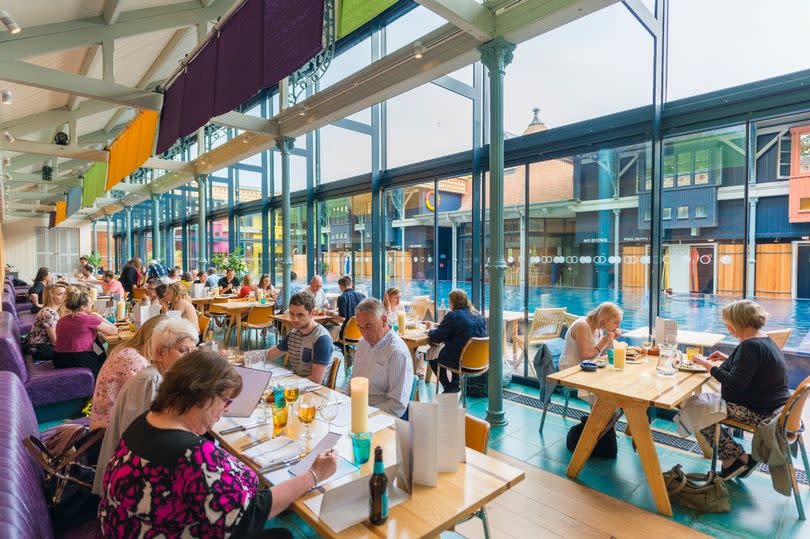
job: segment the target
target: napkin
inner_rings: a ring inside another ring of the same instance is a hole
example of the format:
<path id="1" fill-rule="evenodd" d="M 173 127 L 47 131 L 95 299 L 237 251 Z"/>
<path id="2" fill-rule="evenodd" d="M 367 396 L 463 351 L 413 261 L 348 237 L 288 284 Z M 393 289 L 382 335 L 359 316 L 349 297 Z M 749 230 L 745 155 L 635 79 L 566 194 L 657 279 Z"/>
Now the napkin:
<path id="1" fill-rule="evenodd" d="M 296 457 L 306 450 L 303 445 L 297 441 L 284 437 L 278 437 L 269 441 L 254 447 L 244 452 L 244 456 L 248 458 L 258 466 L 263 467 L 282 462 Z"/>

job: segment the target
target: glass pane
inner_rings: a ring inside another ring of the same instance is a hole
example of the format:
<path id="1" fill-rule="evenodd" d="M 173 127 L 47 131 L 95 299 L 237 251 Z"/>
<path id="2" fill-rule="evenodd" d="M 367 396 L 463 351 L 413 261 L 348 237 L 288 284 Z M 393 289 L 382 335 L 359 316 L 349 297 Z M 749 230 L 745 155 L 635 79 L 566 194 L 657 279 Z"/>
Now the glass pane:
<path id="1" fill-rule="evenodd" d="M 424 205 L 425 197 L 433 188 L 432 182 L 415 186 L 390 190 L 385 193 L 385 243 L 388 286 L 399 285 L 404 300 L 412 300 L 414 296 L 425 295 L 433 297 L 433 281 L 434 277 L 433 260 L 433 213 Z"/>
<path id="2" fill-rule="evenodd" d="M 189 268 L 198 266 L 198 248 L 197 239 L 198 225 L 194 224 L 188 226 L 187 244 L 188 258 L 185 267 Z"/>
<path id="3" fill-rule="evenodd" d="M 446 20 L 422 6 L 418 6 L 411 11 L 387 25 L 385 29 L 386 35 L 386 52 L 389 53 L 417 40 L 426 34 L 435 29 L 447 24 Z"/>
<path id="4" fill-rule="evenodd" d="M 182 246 L 182 227 L 173 227 L 172 230 L 172 247 L 174 254 L 174 264 L 184 265 L 183 253 Z"/>
<path id="5" fill-rule="evenodd" d="M 227 218 L 212 221 L 211 225 L 213 233 L 211 240 L 211 252 L 216 253 L 227 253 L 230 251 L 228 238 L 229 232 L 229 224 Z"/>
<path id="6" fill-rule="evenodd" d="M 353 242 L 354 246 L 353 269 L 353 280 L 355 289 L 369 296 L 371 288 L 372 270 L 371 215 L 371 193 L 351 197 L 351 204 L 353 220 Z"/>
<path id="7" fill-rule="evenodd" d="M 243 203 L 261 199 L 262 193 L 262 172 L 239 169 L 234 170 L 235 178 L 235 182 L 237 187 L 236 196 L 236 203 Z"/>
<path id="8" fill-rule="evenodd" d="M 350 219 L 351 201 L 350 197 L 341 197 L 318 203 L 318 213 L 321 226 L 320 249 L 320 273 L 323 277 L 325 290 L 329 292 L 339 292 L 337 282 L 340 277 L 351 273 L 351 265 L 352 235 Z"/>
<path id="9" fill-rule="evenodd" d="M 239 245 L 242 247 L 247 267 L 247 272 L 258 279 L 262 272 L 262 217 L 260 213 L 254 213 L 245 215 L 239 217 Z"/>
<path id="10" fill-rule="evenodd" d="M 330 125 L 320 129 L 321 157 L 321 184 L 366 173 L 371 172 L 371 137 L 351 130 Z M 352 159 L 347 158 L 350 154 Z"/>
<path id="11" fill-rule="evenodd" d="M 331 64 L 322 78 L 319 82 L 319 89 L 322 90 L 356 72 L 371 63 L 371 38 L 367 38 L 348 49 L 342 52 L 332 60 Z"/>
<path id="12" fill-rule="evenodd" d="M 293 261 L 292 271 L 296 273 L 298 277 L 298 281 L 302 283 L 306 282 L 307 276 L 307 217 L 306 206 L 292 206 L 290 216 L 290 242 Z M 278 257 L 276 261 L 277 266 L 282 261 L 282 257 Z M 279 245 L 281 241 L 276 241 Z"/>
<path id="13" fill-rule="evenodd" d="M 217 173 L 217 177 L 209 177 L 210 203 L 209 211 L 220 207 L 226 207 L 228 203 L 228 188 L 227 169 L 223 169 Z M 224 177 L 223 177 L 218 174 L 224 174 Z"/>

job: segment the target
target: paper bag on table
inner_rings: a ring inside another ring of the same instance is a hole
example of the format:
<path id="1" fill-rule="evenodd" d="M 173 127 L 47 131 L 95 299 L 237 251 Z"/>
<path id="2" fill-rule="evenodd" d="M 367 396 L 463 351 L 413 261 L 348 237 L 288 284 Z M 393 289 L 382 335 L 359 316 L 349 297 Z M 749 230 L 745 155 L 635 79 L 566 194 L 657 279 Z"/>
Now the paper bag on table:
<path id="1" fill-rule="evenodd" d="M 678 324 L 676 320 L 668 319 L 669 318 L 656 317 L 655 330 L 655 336 L 656 342 L 659 346 L 667 341 L 667 337 L 674 336 L 675 341 L 677 342 Z"/>
<path id="2" fill-rule="evenodd" d="M 160 315 L 160 304 L 154 304 L 147 306 L 135 306 L 133 310 L 133 317 L 136 327 L 140 327 L 144 323 L 152 317 Z"/>
<path id="3" fill-rule="evenodd" d="M 193 283 L 190 288 L 190 297 L 194 298 L 198 298 L 205 297 L 205 285 L 201 283 Z"/>
<path id="4" fill-rule="evenodd" d="M 464 416 L 464 411 L 458 407 L 459 393 L 444 393 L 435 397 L 438 407 L 438 422 L 437 437 L 439 450 L 438 455 L 438 472 L 457 472 L 459 462 L 466 462 Z"/>

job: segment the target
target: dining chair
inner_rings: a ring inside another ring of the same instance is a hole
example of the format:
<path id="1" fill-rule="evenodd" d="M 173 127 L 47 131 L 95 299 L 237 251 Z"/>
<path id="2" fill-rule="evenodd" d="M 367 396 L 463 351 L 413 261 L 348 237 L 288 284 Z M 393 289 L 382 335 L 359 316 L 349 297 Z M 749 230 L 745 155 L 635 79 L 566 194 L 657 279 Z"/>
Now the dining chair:
<path id="1" fill-rule="evenodd" d="M 439 363 L 437 373 L 436 395 L 438 394 L 440 384 L 439 382 L 441 369 L 445 369 L 458 375 L 461 379 L 461 394 L 463 407 L 466 409 L 466 380 L 468 376 L 478 376 L 486 373 L 489 369 L 489 337 L 472 337 L 467 342 L 461 352 L 459 360 L 459 368 L 448 367 Z"/>
<path id="2" fill-rule="evenodd" d="M 535 310 L 530 329 L 527 335 L 517 335 L 513 336 L 513 368 L 518 368 L 522 354 L 517 355 L 517 348 L 519 347 L 527 353 L 529 347 L 560 337 L 565 320 L 565 314 L 568 308 L 537 308 Z M 529 369 L 533 371 L 534 369 L 533 365 L 529 362 Z"/>
<path id="3" fill-rule="evenodd" d="M 787 342 L 793 330 L 787 327 L 786 329 L 774 330 L 765 332 L 775 343 L 781 351 L 783 349 Z"/>
<path id="4" fill-rule="evenodd" d="M 465 415 L 465 428 L 466 446 L 485 455 L 487 452 L 490 431 L 490 425 L 485 421 L 470 415 Z M 490 535 L 486 509 L 483 505 L 479 510 L 473 513 L 458 524 L 465 522 L 475 517 L 480 518 L 482 522 L 484 535 L 485 539 L 489 539 Z M 448 539 L 463 537 L 454 531 L 452 532 L 444 532 L 439 535 L 442 539 Z"/>
<path id="5" fill-rule="evenodd" d="M 222 327 L 227 316 L 227 311 L 221 305 L 228 303 L 228 298 L 213 298 L 210 306 L 208 310 L 208 314 L 216 323 L 218 327 Z"/>
<path id="6" fill-rule="evenodd" d="M 274 305 L 266 305 L 256 306 L 251 308 L 241 326 L 243 330 L 249 332 L 254 331 L 258 334 L 259 330 L 275 329 L 273 316 L 275 308 Z"/>
<path id="7" fill-rule="evenodd" d="M 343 335 L 339 342 L 343 344 L 344 362 L 344 369 L 346 374 L 348 375 L 353 362 L 352 359 L 355 349 L 356 344 L 361 340 L 362 336 L 357 325 L 356 319 L 353 315 L 347 322 L 343 332 Z"/>
<path id="8" fill-rule="evenodd" d="M 791 453 L 797 446 L 801 454 L 805 470 L 810 470 L 810 466 L 803 439 L 804 426 L 802 420 L 802 415 L 804 407 L 810 394 L 810 375 L 799 384 L 781 411 L 778 421 L 778 427 L 781 431 L 782 437 L 786 442 L 787 446 L 784 452 L 792 489 L 800 521 L 806 519 L 800 495 Z M 715 431 L 712 442 L 712 453 L 711 470 L 715 470 L 717 462 L 717 446 L 721 424 L 752 433 L 756 431 L 757 426 L 730 419 L 725 419 L 715 425 Z"/>
<path id="9" fill-rule="evenodd" d="M 338 356 L 334 356 L 331 364 L 326 387 L 335 391 L 337 376 L 341 363 L 341 358 Z"/>
<path id="10" fill-rule="evenodd" d="M 211 318 L 198 313 L 198 323 L 201 341 L 202 342 L 208 342 L 210 339 L 210 334 L 212 331 L 210 327 L 211 322 Z"/>
<path id="11" fill-rule="evenodd" d="M 132 299 L 135 301 L 139 301 L 144 297 L 147 295 L 147 290 L 144 288 L 133 288 L 131 293 L 132 295 Z"/>

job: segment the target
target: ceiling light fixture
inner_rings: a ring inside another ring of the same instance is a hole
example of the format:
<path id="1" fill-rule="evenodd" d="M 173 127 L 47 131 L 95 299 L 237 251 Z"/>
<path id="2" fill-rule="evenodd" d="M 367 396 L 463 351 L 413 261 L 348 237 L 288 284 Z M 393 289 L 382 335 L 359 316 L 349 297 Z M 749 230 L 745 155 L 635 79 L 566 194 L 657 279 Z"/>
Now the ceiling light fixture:
<path id="1" fill-rule="evenodd" d="M 0 9 L 0 20 L 7 29 L 11 34 L 15 35 L 21 32 L 21 29 L 17 22 L 13 19 L 7 11 Z"/>
<path id="2" fill-rule="evenodd" d="M 11 162 L 10 158 L 6 157 L 7 158 L 3 158 L 3 166 L 6 167 L 10 167 L 11 163 Z"/>
<path id="3" fill-rule="evenodd" d="M 414 57 L 417 59 L 422 59 L 425 51 L 426 50 L 421 41 L 416 41 L 415 44 L 415 50 Z"/>
<path id="4" fill-rule="evenodd" d="M 15 137 L 8 131 L 4 131 L 3 134 L 4 138 L 9 142 L 12 143 L 16 141 Z"/>
<path id="5" fill-rule="evenodd" d="M 2 91 L 2 103 L 5 105 L 11 105 L 12 103 L 12 94 L 10 90 L 9 89 L 5 89 L 3 90 Z"/>
<path id="6" fill-rule="evenodd" d="M 298 107 L 298 113 L 300 116 L 304 116 L 306 115 L 307 107 L 302 104 L 301 103 Z"/>

